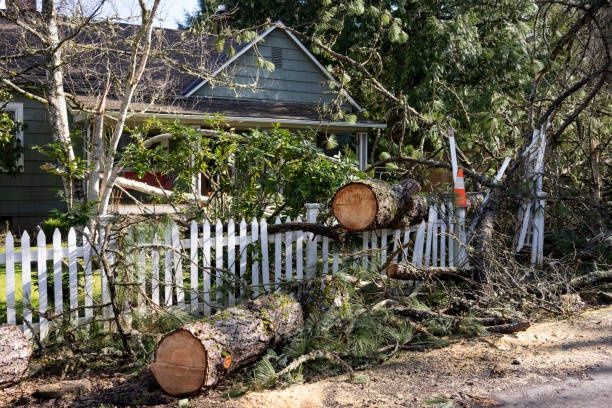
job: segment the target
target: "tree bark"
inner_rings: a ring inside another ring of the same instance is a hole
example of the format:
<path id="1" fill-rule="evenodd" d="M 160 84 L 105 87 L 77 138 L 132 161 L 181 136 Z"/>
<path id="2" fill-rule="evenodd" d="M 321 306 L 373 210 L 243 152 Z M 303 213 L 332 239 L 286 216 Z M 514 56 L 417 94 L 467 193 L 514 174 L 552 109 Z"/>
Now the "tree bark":
<path id="1" fill-rule="evenodd" d="M 365 180 L 352 182 L 338 189 L 332 200 L 332 212 L 342 226 L 350 231 L 360 231 L 386 227 L 405 218 L 413 219 L 422 218 L 426 210 L 422 204 L 421 200 L 412 196 L 420 191 L 420 185 L 416 180 L 407 179 L 393 186 L 381 180 Z"/>
<path id="2" fill-rule="evenodd" d="M 31 344 L 22 331 L 16 326 L 0 327 L 0 388 L 12 385 L 17 383 L 24 378 L 27 372 L 28 365 L 32 352 Z"/>
<path id="3" fill-rule="evenodd" d="M 230 308 L 220 312 L 209 319 L 188 324 L 164 336 L 158 344 L 155 354 L 155 358 L 150 368 L 157 382 L 166 393 L 174 396 L 194 394 L 203 388 L 213 386 L 229 373 L 258 359 L 268 348 L 297 334 L 303 328 L 303 316 L 301 304 L 288 295 L 274 294 L 265 296 L 247 304 Z"/>
<path id="4" fill-rule="evenodd" d="M 389 278 L 401 280 L 426 280 L 434 278 L 442 280 L 463 281 L 471 279 L 471 273 L 469 269 L 461 269 L 454 267 L 431 267 L 419 268 L 410 263 L 391 263 L 387 268 L 386 273 Z"/>

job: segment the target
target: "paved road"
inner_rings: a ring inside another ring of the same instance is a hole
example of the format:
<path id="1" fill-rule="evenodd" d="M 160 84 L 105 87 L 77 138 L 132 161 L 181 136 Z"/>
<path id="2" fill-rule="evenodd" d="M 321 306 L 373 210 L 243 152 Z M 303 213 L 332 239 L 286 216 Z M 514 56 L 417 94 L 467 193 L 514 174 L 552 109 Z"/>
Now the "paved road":
<path id="1" fill-rule="evenodd" d="M 570 378 L 520 390 L 508 391 L 492 395 L 494 399 L 503 403 L 503 407 L 548 408 L 601 408 L 612 407 L 612 360 L 608 363 L 587 371 L 586 375 L 581 378 Z"/>

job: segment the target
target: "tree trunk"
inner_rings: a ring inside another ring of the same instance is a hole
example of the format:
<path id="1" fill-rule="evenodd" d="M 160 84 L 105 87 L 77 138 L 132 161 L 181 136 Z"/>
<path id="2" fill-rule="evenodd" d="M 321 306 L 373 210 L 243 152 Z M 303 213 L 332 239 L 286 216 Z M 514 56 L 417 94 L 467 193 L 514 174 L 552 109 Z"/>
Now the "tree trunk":
<path id="1" fill-rule="evenodd" d="M 352 182 L 338 189 L 332 200 L 332 212 L 342 226 L 350 231 L 359 231 L 387 227 L 405 218 L 412 219 L 423 218 L 427 208 L 413 195 L 421 190 L 418 182 L 412 179 L 407 179 L 393 186 L 381 180 L 365 180 Z"/>
<path id="2" fill-rule="evenodd" d="M 21 330 L 16 326 L 0 327 L 0 388 L 15 384 L 25 377 L 32 352 L 31 344 Z"/>
<path id="3" fill-rule="evenodd" d="M 302 306 L 289 295 L 274 294 L 262 297 L 250 303 L 230 308 L 220 312 L 206 320 L 190 323 L 164 336 L 158 344 L 155 354 L 155 358 L 150 368 L 157 382 L 166 393 L 174 396 L 194 394 L 204 387 L 213 386 L 229 373 L 258 359 L 269 348 L 281 341 L 285 340 L 298 333 L 303 327 Z"/>
<path id="4" fill-rule="evenodd" d="M 429 267 L 419 268 L 410 263 L 391 263 L 387 268 L 386 274 L 389 278 L 401 280 L 425 280 L 435 278 L 435 279 L 457 281 L 463 281 L 471 279 L 471 273 L 469 269 L 461 269 L 454 267 Z"/>

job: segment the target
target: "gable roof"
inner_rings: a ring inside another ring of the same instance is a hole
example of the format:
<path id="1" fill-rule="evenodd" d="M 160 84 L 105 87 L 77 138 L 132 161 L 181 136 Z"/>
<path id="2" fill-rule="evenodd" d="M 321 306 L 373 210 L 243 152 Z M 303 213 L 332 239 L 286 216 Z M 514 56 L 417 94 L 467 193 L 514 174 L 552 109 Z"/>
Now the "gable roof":
<path id="1" fill-rule="evenodd" d="M 302 51 L 308 58 L 321 72 L 331 83 L 338 83 L 331 74 L 316 58 L 300 40 L 279 20 L 259 35 L 251 42 L 244 46 L 237 52 L 214 71 L 211 76 L 214 77 L 218 75 L 222 72 L 258 43 L 265 39 L 269 35 L 276 30 L 282 30 Z M 210 81 L 206 78 L 190 88 L 184 93 L 184 97 L 190 97 L 203 86 Z M 363 108 L 350 96 L 346 90 L 342 89 L 341 93 L 347 100 L 358 112 L 362 112 Z"/>
<path id="2" fill-rule="evenodd" d="M 281 23 L 277 23 L 261 33 L 253 42 L 240 44 L 231 39 L 227 39 L 238 51 L 233 57 L 217 50 L 217 35 L 201 34 L 194 39 L 188 31 L 173 29 L 155 29 L 154 39 L 155 47 L 163 51 L 163 56 L 152 55 L 130 107 L 132 117 L 150 116 L 191 118 L 200 120 L 216 113 L 235 118 L 236 123 L 270 124 L 274 123 L 301 124 L 305 126 L 336 127 L 355 130 L 385 127 L 384 123 L 365 120 L 360 117 L 356 123 L 349 121 L 343 122 L 322 106 L 314 104 L 281 102 L 268 100 L 250 101 L 238 98 L 233 100 L 211 97 L 188 97 L 195 87 L 201 87 L 206 83 L 195 72 L 216 76 L 275 30 L 282 30 L 327 79 L 334 81 L 331 75 L 293 34 Z M 104 89 L 109 65 L 113 67 L 111 73 L 119 80 L 127 68 L 129 60 L 130 41 L 137 27 L 133 25 L 101 22 L 71 38 L 79 47 L 68 47 L 65 53 L 64 85 L 75 111 L 90 109 L 97 107 L 97 99 Z M 38 48 L 36 39 L 19 27 L 0 18 L 0 57 L 0 77 L 8 74 L 14 82 L 28 90 L 40 88 L 47 82 L 46 61 L 41 53 L 20 52 Z M 122 96 L 122 89 L 112 86 L 106 103 L 109 114 L 118 109 Z M 347 102 L 358 111 L 364 110 L 347 93 L 343 92 Z M 70 36 L 70 28 L 66 26 L 66 36 Z M 182 69 L 181 65 L 190 69 Z"/>

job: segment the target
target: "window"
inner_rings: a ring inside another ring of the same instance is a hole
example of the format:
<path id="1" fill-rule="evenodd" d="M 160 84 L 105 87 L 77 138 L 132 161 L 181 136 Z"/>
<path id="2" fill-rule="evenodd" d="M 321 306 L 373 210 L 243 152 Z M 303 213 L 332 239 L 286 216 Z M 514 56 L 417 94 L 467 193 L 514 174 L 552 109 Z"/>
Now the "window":
<path id="1" fill-rule="evenodd" d="M 24 138 L 22 126 L 23 122 L 23 103 L 14 103 L 12 102 L 5 105 L 0 105 L 0 110 L 8 114 L 9 116 L 17 126 L 16 137 L 17 143 L 22 147 L 21 152 L 16 162 L 16 166 L 19 171 L 23 171 L 24 161 L 23 150 L 24 142 Z M 8 171 L 0 165 L 0 171 L 3 172 Z"/>

